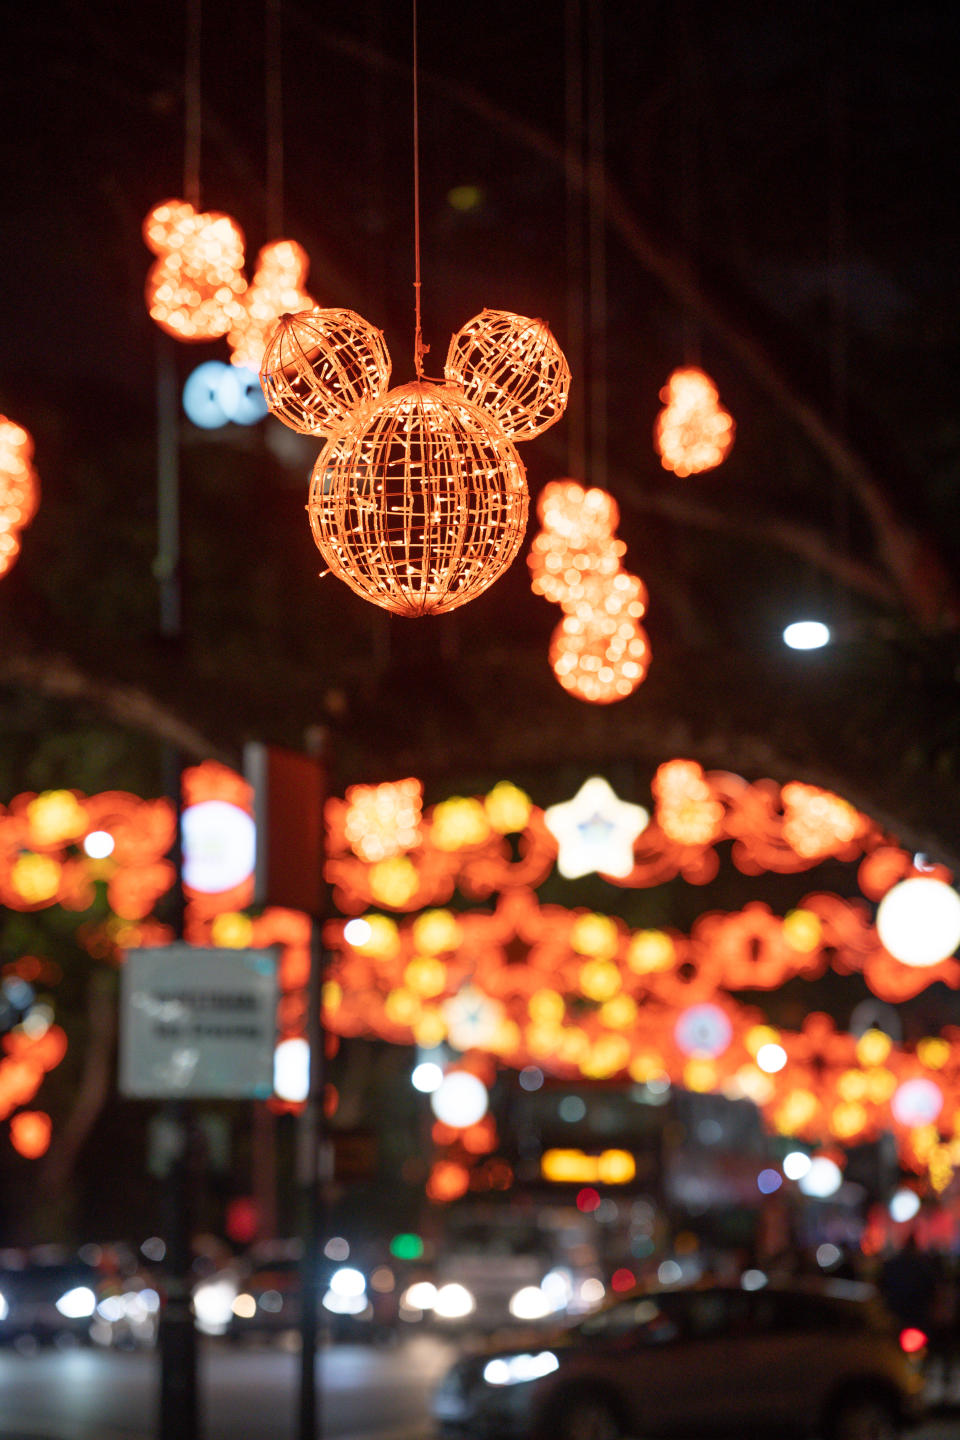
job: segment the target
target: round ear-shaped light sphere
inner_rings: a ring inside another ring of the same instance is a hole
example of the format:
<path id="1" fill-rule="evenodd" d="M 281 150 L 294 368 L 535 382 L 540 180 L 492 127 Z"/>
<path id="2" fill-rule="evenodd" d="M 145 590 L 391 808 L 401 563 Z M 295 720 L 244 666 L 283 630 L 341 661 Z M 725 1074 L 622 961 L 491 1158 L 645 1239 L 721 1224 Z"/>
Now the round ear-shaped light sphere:
<path id="1" fill-rule="evenodd" d="M 524 467 L 496 421 L 468 401 L 460 391 L 440 384 L 414 382 L 396 388 L 368 406 L 329 440 L 314 466 L 307 509 L 314 538 L 330 570 L 365 599 L 392 612 L 412 617 L 452 610 L 481 595 L 506 569 L 519 551 L 527 519 L 528 497 Z"/>
<path id="2" fill-rule="evenodd" d="M 485 309 L 461 328 L 451 340 L 444 368 L 445 379 L 463 389 L 470 399 L 499 422 L 504 432 L 513 440 L 531 439 L 557 421 L 565 411 L 572 377 L 566 358 L 545 322 L 504 311 Z"/>
<path id="3" fill-rule="evenodd" d="M 880 940 L 887 951 L 904 964 L 918 968 L 935 965 L 952 955 L 960 943 L 960 895 L 943 881 L 928 877 L 913 877 L 896 884 L 884 897 L 878 908 L 876 924 Z"/>
<path id="4" fill-rule="evenodd" d="M 282 316 L 267 344 L 261 365 L 260 380 L 269 410 L 288 427 L 304 434 L 328 436 L 363 406 L 383 394 L 390 379 L 391 363 L 382 333 L 352 310 L 316 309 Z"/>

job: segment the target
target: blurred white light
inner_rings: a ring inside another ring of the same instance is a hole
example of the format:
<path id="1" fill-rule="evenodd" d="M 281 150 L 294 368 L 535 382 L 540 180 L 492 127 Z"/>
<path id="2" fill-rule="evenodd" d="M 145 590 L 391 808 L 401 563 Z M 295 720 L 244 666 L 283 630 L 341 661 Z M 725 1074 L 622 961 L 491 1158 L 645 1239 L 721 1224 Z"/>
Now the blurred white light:
<path id="1" fill-rule="evenodd" d="M 141 1302 L 148 1313 L 156 1313 L 160 1307 L 160 1298 L 158 1292 L 151 1287 L 147 1287 L 139 1292 Z"/>
<path id="2" fill-rule="evenodd" d="M 775 1043 L 761 1045 L 756 1054 L 756 1064 L 763 1071 L 770 1074 L 776 1073 L 783 1069 L 787 1062 L 787 1053 L 783 1047 Z"/>
<path id="3" fill-rule="evenodd" d="M 816 1249 L 816 1260 L 821 1269 L 828 1269 L 836 1264 L 842 1258 L 841 1252 L 837 1246 L 831 1243 L 822 1243 Z"/>
<path id="4" fill-rule="evenodd" d="M 756 1291 L 766 1286 L 768 1282 L 768 1277 L 765 1272 L 755 1268 L 751 1268 L 743 1272 L 741 1276 L 741 1287 L 747 1291 Z"/>
<path id="5" fill-rule="evenodd" d="M 105 859 L 113 852 L 115 846 L 114 838 L 108 831 L 99 830 L 90 832 L 83 840 L 83 849 L 91 859 Z"/>
<path id="6" fill-rule="evenodd" d="M 783 1160 L 782 1169 L 786 1178 L 795 1181 L 802 1179 L 810 1170 L 812 1163 L 811 1157 L 803 1151 L 791 1151 Z"/>
<path id="7" fill-rule="evenodd" d="M 830 629 L 820 621 L 802 621 L 792 623 L 783 630 L 783 642 L 790 648 L 801 650 L 820 648 L 827 644 L 830 639 Z"/>
<path id="8" fill-rule="evenodd" d="M 292 1102 L 301 1102 L 306 1100 L 309 1090 L 309 1044 L 305 1039 L 295 1037 L 279 1042 L 274 1053 L 274 1092 L 279 1098 Z"/>
<path id="9" fill-rule="evenodd" d="M 116 1294 L 106 1297 L 96 1305 L 96 1311 L 103 1319 L 112 1324 L 117 1323 L 124 1318 L 126 1312 L 125 1299 L 122 1295 Z"/>
<path id="10" fill-rule="evenodd" d="M 658 1282 L 663 1285 L 670 1285 L 678 1283 L 682 1278 L 682 1271 L 680 1266 L 675 1260 L 665 1260 L 660 1264 L 657 1274 Z"/>
<path id="11" fill-rule="evenodd" d="M 351 1297 L 363 1295 L 366 1289 L 366 1280 L 362 1273 L 355 1268 L 346 1266 L 340 1268 L 333 1273 L 329 1281 L 329 1288 L 336 1296 Z"/>
<path id="12" fill-rule="evenodd" d="M 246 1291 L 236 1296 L 232 1306 L 233 1314 L 242 1319 L 250 1319 L 255 1316 L 257 1307 L 255 1298 Z"/>
<path id="13" fill-rule="evenodd" d="M 580 1300 L 587 1305 L 599 1304 L 604 1298 L 606 1291 L 602 1281 L 592 1277 L 584 1280 L 580 1286 Z"/>
<path id="14" fill-rule="evenodd" d="M 674 1037 L 678 1048 L 686 1055 L 701 1058 L 716 1058 L 729 1047 L 733 1032 L 731 1023 L 725 1012 L 718 1006 L 710 1002 L 704 1002 L 688 1008 L 681 1013 L 674 1026 Z"/>
<path id="15" fill-rule="evenodd" d="M 921 1201 L 916 1191 L 908 1188 L 902 1188 L 895 1192 L 889 1203 L 889 1212 L 892 1219 L 897 1223 L 906 1223 L 915 1217 L 920 1208 Z"/>
<path id="16" fill-rule="evenodd" d="M 881 901 L 877 911 L 876 924 L 880 940 L 889 953 L 906 965 L 917 967 L 932 966 L 951 956 L 960 944 L 960 896 L 952 887 L 937 879 L 926 877 L 915 877 L 903 881 L 893 887 Z"/>
<path id="17" fill-rule="evenodd" d="M 471 1292 L 464 1286 L 455 1282 L 451 1282 L 440 1287 L 436 1294 L 433 1308 L 436 1315 L 444 1319 L 455 1319 L 464 1318 L 476 1309 L 476 1301 Z"/>
<path id="18" fill-rule="evenodd" d="M 460 1320 L 473 1313 L 476 1308 L 476 1301 L 464 1284 L 449 1283 L 441 1285 L 433 1302 L 433 1313 L 443 1320 Z"/>
<path id="19" fill-rule="evenodd" d="M 508 1305 L 509 1313 L 519 1320 L 533 1320 L 542 1319 L 554 1309 L 548 1297 L 540 1287 L 530 1285 L 522 1287 L 512 1295 Z"/>
<path id="20" fill-rule="evenodd" d="M 329 1259 L 339 1262 L 345 1261 L 350 1256 L 350 1245 L 344 1237 L 334 1236 L 327 1241 L 324 1247 L 324 1255 Z"/>
<path id="21" fill-rule="evenodd" d="M 465 1128 L 478 1122 L 488 1110 L 488 1092 L 482 1081 L 478 1077 L 467 1071 L 457 1070 L 447 1074 L 438 1088 L 431 1094 L 430 1103 L 435 1116 L 443 1123 L 455 1128 Z"/>
<path id="22" fill-rule="evenodd" d="M 430 1281 L 418 1281 L 410 1285 L 403 1294 L 401 1304 L 420 1311 L 433 1309 L 437 1294 L 437 1287 Z"/>
<path id="23" fill-rule="evenodd" d="M 266 416 L 268 408 L 260 383 L 258 372 L 249 367 L 230 365 L 224 366 L 225 372 L 220 379 L 217 398 L 227 419 L 238 425 L 253 425 Z"/>
<path id="24" fill-rule="evenodd" d="M 360 1315 L 367 1309 L 368 1303 L 365 1294 L 357 1295 L 343 1295 L 329 1288 L 322 1298 L 322 1306 L 332 1313 L 343 1315 Z"/>
<path id="25" fill-rule="evenodd" d="M 943 1092 L 935 1082 L 923 1077 L 916 1077 L 905 1082 L 897 1088 L 891 1101 L 891 1110 L 895 1119 L 902 1125 L 909 1127 L 931 1124 L 938 1118 L 944 1103 Z"/>
<path id="26" fill-rule="evenodd" d="M 370 940 L 372 933 L 372 928 L 367 920 L 360 918 L 355 918 L 346 922 L 343 933 L 345 941 L 352 946 L 362 946 Z"/>
<path id="27" fill-rule="evenodd" d="M 155 1263 L 162 1262 L 166 1254 L 166 1244 L 160 1236 L 151 1236 L 142 1243 L 140 1248 L 145 1257 Z"/>
<path id="28" fill-rule="evenodd" d="M 9 1305 L 4 1295 L 0 1292 L 0 1322 L 6 1319 L 9 1313 Z"/>
<path id="29" fill-rule="evenodd" d="M 818 1156 L 812 1159 L 808 1171 L 799 1179 L 798 1187 L 802 1193 L 812 1198 L 828 1198 L 839 1190 L 843 1179 L 842 1172 L 834 1161 L 825 1156 Z"/>
<path id="30" fill-rule="evenodd" d="M 441 1067 L 433 1062 L 421 1062 L 414 1069 L 411 1075 L 411 1082 L 415 1089 L 423 1093 L 432 1093 L 438 1090 L 443 1082 L 444 1075 Z"/>
<path id="31" fill-rule="evenodd" d="M 519 1354 L 490 1360 L 483 1369 L 483 1377 L 487 1384 L 498 1386 L 527 1382 L 540 1378 L 558 1369 L 559 1363 L 556 1355 L 550 1351 L 543 1351 L 536 1354 Z"/>
<path id="32" fill-rule="evenodd" d="M 236 1293 L 234 1285 L 227 1280 L 214 1280 L 198 1286 L 193 1296 L 193 1306 L 198 1328 L 204 1333 L 212 1335 L 225 1334 L 233 1312 L 233 1304 Z"/>
<path id="33" fill-rule="evenodd" d="M 79 1286 L 71 1289 L 64 1293 L 56 1302 L 56 1308 L 65 1318 L 75 1319 L 88 1317 L 93 1315 L 96 1307 L 96 1298 L 93 1290 L 86 1286 Z"/>
<path id="34" fill-rule="evenodd" d="M 529 1092 L 534 1092 L 542 1087 L 544 1083 L 544 1072 L 537 1066 L 525 1066 L 520 1070 L 518 1078 L 521 1088 Z"/>
<path id="35" fill-rule="evenodd" d="M 190 889 L 205 894 L 216 894 L 232 889 L 250 876 L 255 866 L 256 832 L 253 818 L 237 806 L 224 801 L 210 800 L 186 807 L 181 816 L 184 884 Z"/>
<path id="36" fill-rule="evenodd" d="M 540 1289 L 546 1297 L 550 1305 L 551 1310 L 556 1311 L 565 1308 L 573 1295 L 572 1277 L 569 1270 L 562 1268 L 556 1268 L 548 1272 L 541 1281 Z"/>

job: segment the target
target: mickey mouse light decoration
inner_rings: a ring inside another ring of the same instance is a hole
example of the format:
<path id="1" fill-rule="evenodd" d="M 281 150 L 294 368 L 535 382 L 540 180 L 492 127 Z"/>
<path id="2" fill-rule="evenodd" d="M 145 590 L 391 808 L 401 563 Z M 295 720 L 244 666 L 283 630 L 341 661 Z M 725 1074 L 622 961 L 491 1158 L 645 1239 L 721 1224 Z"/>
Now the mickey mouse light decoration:
<path id="1" fill-rule="evenodd" d="M 392 365 L 381 333 L 352 311 L 315 309 L 307 313 L 284 315 L 264 354 L 260 378 L 270 410 L 294 431 L 328 437 L 313 470 L 307 508 L 314 539 L 330 570 L 363 598 L 394 613 L 413 617 L 450 611 L 483 594 L 513 561 L 522 542 L 529 504 L 525 472 L 513 442 L 536 436 L 560 418 L 567 404 L 571 371 L 546 323 L 503 311 L 483 310 L 452 337 L 441 382 L 423 378 L 418 350 L 417 380 L 386 390 Z"/>
<path id="2" fill-rule="evenodd" d="M 684 477 L 714 468 L 724 461 L 733 443 L 736 428 L 732 416 L 720 405 L 718 391 L 711 378 L 695 366 L 674 370 L 659 395 L 665 407 L 658 416 L 655 427 L 655 445 L 664 468 Z"/>

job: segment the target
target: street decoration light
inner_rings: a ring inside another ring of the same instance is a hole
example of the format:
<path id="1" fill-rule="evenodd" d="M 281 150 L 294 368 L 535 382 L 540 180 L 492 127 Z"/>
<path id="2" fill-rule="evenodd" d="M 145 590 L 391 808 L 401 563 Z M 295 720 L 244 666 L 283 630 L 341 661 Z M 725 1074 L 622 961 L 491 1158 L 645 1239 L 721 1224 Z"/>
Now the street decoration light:
<path id="1" fill-rule="evenodd" d="M 660 413 L 655 424 L 655 446 L 664 468 L 684 477 L 714 468 L 723 462 L 734 442 L 735 426 L 732 417 L 720 404 L 717 388 L 708 375 L 695 366 L 674 370 L 659 395 L 665 407 Z"/>
<path id="2" fill-rule="evenodd" d="M 890 954 L 907 966 L 920 968 L 934 966 L 951 956 L 960 945 L 960 894 L 940 879 L 928 876 L 916 876 L 897 883 L 883 898 L 878 908 L 876 923 L 881 941 Z"/>
<path id="3" fill-rule="evenodd" d="M 570 801 L 555 805 L 544 812 L 544 824 L 558 843 L 557 869 L 566 879 L 574 879 L 589 873 L 598 873 L 624 878 L 634 869 L 634 844 L 649 822 L 649 813 L 641 806 L 621 801 L 603 777 L 590 777 Z"/>
<path id="4" fill-rule="evenodd" d="M 620 513 L 613 497 L 597 487 L 586 489 L 571 479 L 548 483 L 539 499 L 537 509 L 541 527 L 528 556 L 532 591 L 561 606 L 564 616 L 551 637 L 548 659 L 560 684 L 578 698 L 593 703 L 608 703 L 627 698 L 645 678 L 650 662 L 649 639 L 639 622 L 646 610 L 647 594 L 643 581 L 619 568 L 626 547 L 615 535 Z"/>
<path id="5" fill-rule="evenodd" d="M 283 316 L 265 351 L 260 378 L 270 410 L 293 430 L 328 438 L 314 466 L 307 509 L 314 539 L 330 571 L 370 603 L 408 617 L 447 612 L 483 594 L 514 560 L 525 531 L 528 503 L 525 471 L 513 443 L 541 432 L 561 416 L 570 378 L 562 352 L 543 322 L 501 312 L 483 312 L 453 337 L 444 382 L 425 379 L 421 348 L 416 351 L 417 379 L 387 391 L 391 363 L 381 333 L 351 311 L 319 310 Z"/>
<path id="6" fill-rule="evenodd" d="M 626 1078 L 653 1091 L 674 1084 L 756 1101 L 771 1129 L 802 1144 L 860 1143 L 891 1129 L 903 1164 L 942 1188 L 954 1171 L 954 1131 L 960 1122 L 960 1040 L 949 1031 L 903 1046 L 874 1028 L 859 1035 L 839 1030 L 823 1015 L 811 1014 L 797 1033 L 771 1026 L 733 994 L 775 989 L 793 977 L 815 979 L 832 963 L 841 973 L 860 973 L 874 994 L 896 1001 L 938 981 L 960 989 L 960 962 L 949 957 L 926 969 L 905 964 L 885 950 L 864 902 L 813 891 L 783 918 L 754 900 L 737 913 L 703 913 L 687 934 L 649 927 L 633 931 L 615 915 L 540 903 L 534 891 L 554 872 L 560 847 L 538 805 L 503 782 L 485 797 L 457 797 L 417 811 L 417 828 L 392 837 L 402 847 L 384 860 L 362 859 L 361 831 L 346 828 L 352 804 L 336 797 L 328 803 L 328 881 L 343 918 L 328 922 L 324 1018 L 331 1035 L 375 1035 L 428 1050 L 449 1041 L 457 996 L 465 994 L 475 1019 L 488 1010 L 497 1023 L 466 1029 L 461 1038 L 503 1065 L 576 1080 Z M 827 793 L 704 771 L 689 761 L 672 761 L 655 777 L 653 817 L 632 843 L 632 869 L 611 883 L 648 888 L 678 875 L 696 883 L 715 869 L 717 846 L 732 840 L 732 860 L 747 873 L 804 873 L 828 857 L 855 864 L 863 896 L 874 902 L 915 872 L 916 858 L 895 846 L 876 824 Z M 61 790 L 15 797 L 0 815 L 0 903 L 19 911 L 90 907 L 94 881 L 105 884 L 109 911 L 104 921 L 85 920 L 78 937 L 91 954 L 114 960 L 133 945 L 163 943 L 169 933 L 152 917 L 156 903 L 175 881 L 167 856 L 176 824 L 172 804 L 113 792 L 92 796 Z M 189 892 L 184 931 L 189 943 L 280 948 L 279 1040 L 303 1036 L 310 925 L 301 914 L 270 909 L 253 916 L 250 878 L 223 892 Z M 40 1016 L 8 1034 L 0 1064 L 0 1119 L 30 1104 L 44 1073 L 62 1060 L 66 1040 L 59 1028 Z M 496 1135 L 481 1124 L 443 1131 L 452 1167 L 432 1177 L 435 1199 L 481 1180 L 490 1190 L 510 1184 L 510 1168 L 496 1153 Z M 210 763 L 185 772 L 185 806 L 215 801 L 249 810 L 249 787 L 235 772 Z M 729 1044 L 716 1054 L 687 1053 L 681 1016 L 698 1006 L 716 1006 L 730 1023 Z M 413 884 L 397 909 L 377 898 L 382 865 L 406 866 Z M 924 864 L 922 878 L 950 879 L 942 867 Z M 470 902 L 460 913 L 446 907 L 455 890 Z M 299 1101 L 275 1097 L 273 1108 L 296 1109 Z M 692 826 L 678 824 L 691 804 Z"/>
<path id="7" fill-rule="evenodd" d="M 20 531 L 32 520 L 39 502 L 39 479 L 32 462 L 34 448 L 32 439 L 27 429 L 0 414 L 0 578 L 13 566 L 20 551 Z"/>
<path id="8" fill-rule="evenodd" d="M 241 313 L 239 301 L 247 286 L 243 271 L 245 241 L 242 230 L 231 216 L 218 212 L 199 212 L 189 202 L 172 198 L 152 208 L 143 222 L 143 238 L 157 257 L 148 273 L 145 290 L 148 312 L 161 329 L 180 341 L 199 342 L 225 336 Z"/>

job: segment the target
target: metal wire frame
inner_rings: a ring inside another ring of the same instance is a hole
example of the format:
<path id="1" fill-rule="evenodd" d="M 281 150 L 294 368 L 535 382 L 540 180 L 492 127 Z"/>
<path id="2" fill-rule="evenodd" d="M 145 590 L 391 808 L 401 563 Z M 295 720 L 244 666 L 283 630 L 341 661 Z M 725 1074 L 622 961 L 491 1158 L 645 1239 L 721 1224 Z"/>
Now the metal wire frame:
<path id="1" fill-rule="evenodd" d="M 271 413 L 293 430 L 309 435 L 329 435 L 387 389 L 392 366 L 382 333 L 353 310 L 316 308 L 310 311 L 283 315 L 264 352 L 260 373 L 261 385 Z"/>
<path id="2" fill-rule="evenodd" d="M 497 418 L 503 431 L 513 440 L 531 439 L 559 420 L 566 408 L 571 380 L 570 369 L 562 350 L 544 321 L 497 310 L 485 309 L 453 335 L 444 366 L 446 380 L 461 387 L 469 399 Z"/>
<path id="3" fill-rule="evenodd" d="M 525 532 L 529 501 L 524 465 L 498 423 L 454 387 L 435 382 L 417 381 L 394 388 L 330 438 L 314 467 L 307 507 L 314 539 L 331 571 L 365 599 L 395 613 L 412 617 L 447 612 L 476 598 L 493 584 L 516 557 Z"/>

